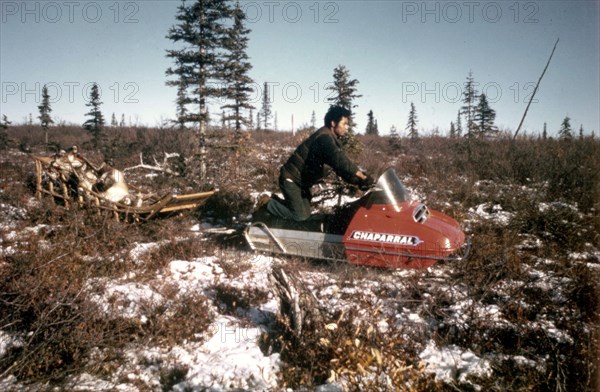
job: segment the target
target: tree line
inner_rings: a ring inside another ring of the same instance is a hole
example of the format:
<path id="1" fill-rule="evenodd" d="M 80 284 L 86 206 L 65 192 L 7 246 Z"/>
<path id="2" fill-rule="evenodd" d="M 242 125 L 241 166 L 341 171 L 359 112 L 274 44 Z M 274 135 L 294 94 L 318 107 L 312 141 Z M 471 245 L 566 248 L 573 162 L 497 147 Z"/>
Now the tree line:
<path id="1" fill-rule="evenodd" d="M 174 127 L 194 129 L 197 133 L 191 145 L 199 162 L 200 178 L 204 176 L 205 168 L 203 163 L 206 152 L 206 129 L 209 118 L 209 101 L 220 102 L 222 125 L 228 124 L 234 129 L 237 141 L 244 129 L 269 129 L 273 123 L 277 127 L 277 115 L 273 112 L 266 81 L 263 89 L 261 107 L 257 109 L 251 102 L 255 83 L 249 74 L 252 68 L 247 52 L 250 29 L 246 27 L 246 16 L 238 1 L 225 0 L 196 0 L 188 4 L 184 1 L 178 6 L 175 17 L 176 23 L 168 31 L 166 37 L 173 42 L 174 48 L 166 50 L 166 56 L 173 60 L 173 65 L 166 69 L 166 86 L 176 87 Z M 487 137 L 496 135 L 499 131 L 495 124 L 496 112 L 491 107 L 484 93 L 479 94 L 476 90 L 473 75 L 469 72 L 463 88 L 462 106 L 458 110 L 456 121 L 450 123 L 449 137 Z M 355 100 L 363 96 L 358 93 L 359 81 L 351 77 L 348 69 L 342 64 L 333 69 L 333 83 L 326 88 L 331 91 L 328 100 L 329 105 L 339 105 L 354 113 L 357 105 Z M 93 144 L 97 146 L 101 141 L 105 120 L 100 108 L 101 104 L 98 86 L 94 83 L 89 96 L 87 118 L 82 126 L 91 133 Z M 38 106 L 40 123 L 47 135 L 48 128 L 52 123 L 49 90 L 44 86 L 42 92 L 42 103 Z M 412 101 L 405 129 L 410 140 L 419 138 L 417 109 Z M 369 110 L 365 133 L 369 135 L 379 135 L 379 128 L 373 110 Z M 568 115 L 561 125 L 558 133 L 561 138 L 574 137 Z M 114 112 L 111 121 L 112 126 L 124 126 L 124 114 L 118 124 Z M 354 118 L 350 117 L 350 140 L 356 132 Z M 397 128 L 393 125 L 389 132 L 392 139 L 400 137 Z M 0 131 L 4 131 L 10 123 L 4 116 Z M 314 111 L 310 122 L 314 129 L 316 122 Z M 548 134 L 544 123 L 544 138 Z"/>

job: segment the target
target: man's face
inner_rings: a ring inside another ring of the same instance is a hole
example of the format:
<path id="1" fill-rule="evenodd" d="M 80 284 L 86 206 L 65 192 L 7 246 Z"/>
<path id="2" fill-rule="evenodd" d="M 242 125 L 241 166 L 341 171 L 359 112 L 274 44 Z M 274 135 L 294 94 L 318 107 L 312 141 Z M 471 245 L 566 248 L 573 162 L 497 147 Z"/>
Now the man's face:
<path id="1" fill-rule="evenodd" d="M 349 124 L 348 123 L 348 118 L 343 116 L 337 124 L 333 121 L 331 123 L 332 128 L 334 132 L 338 137 L 342 137 L 343 136 L 347 133 Z"/>

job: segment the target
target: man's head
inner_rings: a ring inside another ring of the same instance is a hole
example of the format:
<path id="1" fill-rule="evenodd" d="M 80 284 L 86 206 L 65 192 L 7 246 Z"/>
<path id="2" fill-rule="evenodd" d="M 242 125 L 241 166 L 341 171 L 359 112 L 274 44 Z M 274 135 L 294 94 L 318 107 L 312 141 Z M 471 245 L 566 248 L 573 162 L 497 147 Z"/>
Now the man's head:
<path id="1" fill-rule="evenodd" d="M 337 136 L 343 136 L 348 130 L 348 123 L 351 112 L 343 107 L 337 106 L 332 106 L 328 111 L 325 117 L 324 121 L 324 125 L 332 129 Z"/>

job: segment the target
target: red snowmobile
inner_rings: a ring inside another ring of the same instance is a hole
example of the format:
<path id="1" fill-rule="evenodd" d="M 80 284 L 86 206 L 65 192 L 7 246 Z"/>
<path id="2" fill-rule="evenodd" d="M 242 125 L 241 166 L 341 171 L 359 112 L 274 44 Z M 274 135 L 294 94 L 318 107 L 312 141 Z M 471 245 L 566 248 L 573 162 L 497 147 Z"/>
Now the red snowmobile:
<path id="1" fill-rule="evenodd" d="M 470 243 L 456 221 L 443 213 L 428 209 L 424 204 L 410 200 L 410 195 L 397 176 L 394 170 L 390 168 L 381 175 L 375 185 L 359 199 L 336 209 L 333 214 L 318 214 L 301 223 L 276 218 L 266 212 L 253 216 L 253 221 L 245 228 L 244 235 L 252 250 L 311 258 L 346 261 L 355 264 L 394 268 L 428 268 L 440 260 L 460 260 L 468 254 Z"/>

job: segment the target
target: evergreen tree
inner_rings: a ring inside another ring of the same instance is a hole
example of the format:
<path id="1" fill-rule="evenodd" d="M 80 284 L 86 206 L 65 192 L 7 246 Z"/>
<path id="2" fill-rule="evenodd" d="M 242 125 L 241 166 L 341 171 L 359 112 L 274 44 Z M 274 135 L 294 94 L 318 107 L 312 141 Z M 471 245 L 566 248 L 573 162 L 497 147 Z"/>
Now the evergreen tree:
<path id="1" fill-rule="evenodd" d="M 368 121 L 365 132 L 368 135 L 378 135 L 378 131 L 376 123 L 376 119 L 375 121 L 374 116 L 372 109 L 368 113 Z"/>
<path id="2" fill-rule="evenodd" d="M 268 86 L 267 82 L 264 82 L 262 105 L 260 113 L 264 125 L 264 129 L 269 129 L 271 117 L 272 117 L 270 97 L 269 98 Z"/>
<path id="3" fill-rule="evenodd" d="M 570 123 L 570 119 L 569 116 L 566 116 L 563 121 L 559 130 L 558 134 L 560 139 L 564 139 L 567 140 L 572 139 L 573 135 L 572 136 L 572 131 Z"/>
<path id="4" fill-rule="evenodd" d="M 583 140 L 584 134 L 583 126 L 581 125 L 580 124 L 579 135 L 579 139 L 582 140 Z"/>
<path id="5" fill-rule="evenodd" d="M 50 98 L 47 87 L 45 84 L 42 89 L 42 103 L 38 107 L 40 114 L 39 119 L 45 135 L 45 144 L 48 145 L 48 129 L 49 125 L 54 123 L 49 113 L 53 110 L 50 107 Z"/>
<path id="6" fill-rule="evenodd" d="M 11 123 L 12 122 L 8 121 L 7 116 L 3 114 L 2 118 L 2 122 L 0 124 L 0 149 L 5 149 L 8 145 L 8 135 L 6 131 L 9 127 Z"/>
<path id="7" fill-rule="evenodd" d="M 340 65 L 334 69 L 333 79 L 333 84 L 325 88 L 333 92 L 332 96 L 326 100 L 331 103 L 331 106 L 340 106 L 345 108 L 352 113 L 354 108 L 358 106 L 353 103 L 356 98 L 362 97 L 362 95 L 357 94 L 357 90 L 358 80 L 350 78 L 349 70 L 344 65 Z M 354 122 L 351 114 L 349 121 L 349 133 L 353 133 L 354 127 Z"/>
<path id="8" fill-rule="evenodd" d="M 186 84 L 180 79 L 179 83 L 177 86 L 176 111 L 176 118 L 174 122 L 180 130 L 186 129 L 186 123 L 189 118 L 189 112 L 186 105 L 187 105 L 191 102 L 186 93 Z"/>
<path id="9" fill-rule="evenodd" d="M 256 128 L 257 130 L 261 130 L 261 118 L 260 111 L 258 111 L 256 115 Z"/>
<path id="10" fill-rule="evenodd" d="M 53 124 L 54 122 L 50 116 L 50 112 L 52 112 L 50 105 L 50 98 L 47 87 L 45 84 L 42 89 L 42 103 L 38 107 L 40 114 L 39 118 L 41 125 L 46 131 L 50 124 Z"/>
<path id="11" fill-rule="evenodd" d="M 274 115 L 274 130 L 278 131 L 278 121 L 277 112 L 275 112 Z"/>
<path id="12" fill-rule="evenodd" d="M 311 126 L 312 130 L 315 130 L 316 128 L 316 114 L 314 110 L 313 109 L 311 116 Z"/>
<path id="13" fill-rule="evenodd" d="M 84 128 L 89 131 L 92 135 L 94 146 L 96 147 L 98 146 L 102 136 L 102 130 L 105 123 L 104 118 L 100 110 L 100 106 L 102 103 L 100 100 L 100 96 L 98 86 L 95 82 L 91 89 L 89 100 L 89 102 L 85 105 L 91 108 L 89 112 L 84 115 L 91 117 L 83 124 Z"/>
<path id="14" fill-rule="evenodd" d="M 118 125 L 118 124 L 115 113 L 113 111 L 111 119 L 111 126 L 113 127 L 117 127 Z"/>
<path id="15" fill-rule="evenodd" d="M 479 135 L 482 136 L 497 132 L 497 129 L 494 125 L 496 114 L 495 112 L 489 105 L 485 94 L 481 94 L 475 113 L 474 121 L 476 124 Z"/>
<path id="16" fill-rule="evenodd" d="M 189 6 L 184 2 L 178 7 L 176 16 L 177 24 L 170 28 L 166 37 L 176 43 L 181 43 L 184 48 L 167 50 L 167 57 L 175 59 L 175 66 L 166 70 L 166 76 L 176 76 L 177 80 L 165 82 L 169 86 L 176 86 L 181 97 L 178 97 L 179 108 L 178 121 L 186 123 L 195 123 L 199 124 L 195 140 L 193 141 L 192 148 L 199 161 L 199 178 L 204 180 L 206 173 L 206 164 L 205 160 L 206 150 L 205 134 L 208 121 L 207 99 L 223 96 L 223 89 L 218 87 L 219 78 L 223 75 L 224 63 L 220 50 L 224 47 L 224 42 L 226 35 L 225 23 L 231 14 L 231 10 L 226 2 L 221 0 L 197 0 Z M 182 116 L 181 109 L 188 104 L 196 106 L 196 110 L 191 110 Z"/>
<path id="17" fill-rule="evenodd" d="M 456 125 L 456 133 L 457 137 L 461 137 L 463 128 L 462 130 L 461 117 L 461 113 L 459 109 L 457 116 Z"/>
<path id="18" fill-rule="evenodd" d="M 408 136 L 413 140 L 418 138 L 419 137 L 417 127 L 418 120 L 415 107 L 413 102 L 411 102 L 411 108 L 410 110 L 407 124 L 406 129 L 408 132 Z"/>
<path id="19" fill-rule="evenodd" d="M 0 129 L 4 129 L 4 130 L 8 129 L 8 127 L 13 123 L 8 120 L 6 115 L 3 115 L 2 117 L 2 121 L 0 124 Z"/>
<path id="20" fill-rule="evenodd" d="M 450 129 L 449 134 L 450 138 L 456 138 L 456 129 L 454 124 L 455 123 L 451 121 L 450 125 Z"/>
<path id="21" fill-rule="evenodd" d="M 471 70 L 467 77 L 467 79 L 464 85 L 463 98 L 463 102 L 464 104 L 461 108 L 461 113 L 465 116 L 466 122 L 466 136 L 470 137 L 474 136 L 474 131 L 476 127 L 474 116 L 475 112 L 475 103 L 477 95 L 475 88 L 475 84 Z"/>
<path id="22" fill-rule="evenodd" d="M 126 126 L 124 113 L 122 113 L 121 119 L 119 125 L 122 129 L 123 128 Z"/>
<path id="23" fill-rule="evenodd" d="M 249 123 L 243 112 L 254 108 L 250 103 L 250 94 L 254 91 L 252 87 L 253 80 L 247 75 L 253 66 L 249 63 L 249 58 L 246 52 L 248 45 L 250 29 L 244 27 L 246 16 L 241 8 L 238 1 L 232 13 L 233 17 L 233 26 L 227 30 L 224 42 L 224 47 L 226 51 L 223 78 L 226 82 L 225 97 L 232 102 L 221 107 L 224 109 L 230 109 L 232 113 L 227 116 L 227 121 L 231 120 L 235 122 L 235 131 L 238 139 L 242 130 L 242 126 L 248 127 Z"/>
<path id="24" fill-rule="evenodd" d="M 391 147 L 395 149 L 399 149 L 401 146 L 401 141 L 400 136 L 395 125 L 392 125 L 390 129 L 390 136 L 389 143 Z"/>
<path id="25" fill-rule="evenodd" d="M 542 139 L 545 140 L 547 139 L 547 125 L 545 121 L 543 127 Z"/>
<path id="26" fill-rule="evenodd" d="M 248 127 L 251 129 L 255 128 L 254 127 L 254 117 L 253 110 L 254 109 L 250 108 L 248 118 Z"/>

